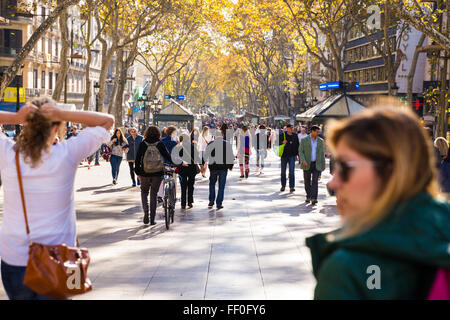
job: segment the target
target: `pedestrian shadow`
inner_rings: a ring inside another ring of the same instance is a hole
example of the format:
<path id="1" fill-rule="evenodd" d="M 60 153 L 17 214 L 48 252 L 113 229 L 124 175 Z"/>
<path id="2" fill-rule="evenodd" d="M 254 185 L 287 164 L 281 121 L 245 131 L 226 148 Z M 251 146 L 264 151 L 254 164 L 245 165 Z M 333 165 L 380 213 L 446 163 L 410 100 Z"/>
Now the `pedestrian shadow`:
<path id="1" fill-rule="evenodd" d="M 136 234 L 131 236 L 127 238 L 127 240 L 136 241 L 140 241 L 152 238 L 166 231 L 165 224 L 163 223 L 157 223 L 157 224 L 153 226 L 149 225 L 144 225 L 140 227 L 139 227 L 137 231 L 141 230 L 145 230 L 145 232 L 141 234 Z"/>
<path id="2" fill-rule="evenodd" d="M 110 189 L 98 191 L 94 191 L 93 194 L 95 195 L 109 193 L 115 193 L 125 191 L 130 189 L 134 187 L 128 186 L 130 187 L 125 187 Z"/>
<path id="3" fill-rule="evenodd" d="M 104 233 L 98 236 L 90 238 L 84 241 L 83 246 L 91 248 L 100 247 L 127 240 L 132 240 L 140 230 L 150 227 L 146 225 L 141 225 L 131 228 L 121 229 L 116 231 L 112 233 Z"/>
<path id="4" fill-rule="evenodd" d="M 337 208 L 337 206 L 335 205 L 323 205 L 322 209 L 320 211 L 321 214 L 326 214 L 327 217 L 335 216 L 338 215 Z"/>
<path id="5" fill-rule="evenodd" d="M 122 213 L 129 215 L 137 213 L 141 213 L 142 211 L 142 207 L 139 205 L 123 210 Z"/>
<path id="6" fill-rule="evenodd" d="M 107 184 L 102 186 L 88 187 L 81 188 L 77 190 L 75 191 L 77 192 L 84 192 L 97 190 L 102 189 L 111 185 L 112 184 Z"/>

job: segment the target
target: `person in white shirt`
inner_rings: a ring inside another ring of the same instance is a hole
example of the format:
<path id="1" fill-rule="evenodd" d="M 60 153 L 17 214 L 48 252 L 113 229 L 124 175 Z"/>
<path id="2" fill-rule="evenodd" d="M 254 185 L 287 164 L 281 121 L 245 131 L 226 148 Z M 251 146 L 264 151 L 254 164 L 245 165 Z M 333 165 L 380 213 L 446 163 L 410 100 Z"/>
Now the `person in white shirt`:
<path id="1" fill-rule="evenodd" d="M 0 134 L 0 169 L 4 186 L 4 210 L 0 236 L 1 271 L 3 284 L 9 299 L 49 299 L 34 292 L 23 284 L 28 257 L 28 247 L 30 242 L 36 242 L 48 245 L 66 244 L 68 246 L 76 246 L 76 218 L 74 204 L 74 178 L 80 161 L 96 151 L 101 144 L 109 140 L 109 131 L 115 122 L 112 116 L 100 113 L 83 111 L 66 111 L 59 109 L 54 101 L 48 98 L 40 98 L 30 102 L 20 109 L 18 113 L 0 112 L 0 124 L 24 124 L 24 128 L 18 137 L 17 143 Z M 52 144 L 63 122 L 79 123 L 87 127 L 76 136 L 56 144 Z M 30 232 L 29 238 L 27 235 L 15 160 L 18 151 Z"/>
<path id="2" fill-rule="evenodd" d="M 298 133 L 298 138 L 300 144 L 301 142 L 301 140 L 305 137 L 309 135 L 306 132 L 306 128 L 302 126 L 301 129 L 300 133 Z"/>
<path id="3" fill-rule="evenodd" d="M 198 150 L 200 153 L 203 160 L 206 149 L 207 146 L 212 140 L 211 136 L 209 132 L 209 128 L 206 126 L 204 126 L 200 135 L 198 143 Z M 205 178 L 205 174 L 207 169 L 207 164 L 205 163 L 200 165 L 202 177 Z"/>

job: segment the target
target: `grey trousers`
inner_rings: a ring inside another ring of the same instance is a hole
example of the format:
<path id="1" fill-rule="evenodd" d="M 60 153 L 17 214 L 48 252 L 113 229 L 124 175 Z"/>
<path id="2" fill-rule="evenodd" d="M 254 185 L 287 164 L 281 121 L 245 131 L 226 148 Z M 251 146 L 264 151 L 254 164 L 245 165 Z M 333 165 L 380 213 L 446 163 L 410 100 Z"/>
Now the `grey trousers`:
<path id="1" fill-rule="evenodd" d="M 156 213 L 157 199 L 157 195 L 160 185 L 163 180 L 162 176 L 145 177 L 141 176 L 141 197 L 143 210 L 145 215 L 149 215 L 149 205 L 148 196 L 150 191 L 150 219 L 152 223 L 155 218 Z"/>

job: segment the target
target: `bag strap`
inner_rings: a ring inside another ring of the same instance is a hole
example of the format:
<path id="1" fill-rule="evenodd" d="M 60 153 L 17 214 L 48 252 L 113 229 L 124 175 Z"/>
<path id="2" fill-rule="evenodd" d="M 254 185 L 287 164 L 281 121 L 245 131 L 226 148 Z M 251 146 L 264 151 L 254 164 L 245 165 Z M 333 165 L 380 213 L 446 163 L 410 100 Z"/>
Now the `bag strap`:
<path id="1" fill-rule="evenodd" d="M 17 150 L 16 153 L 15 159 L 16 163 L 16 166 L 18 178 L 22 204 L 25 220 L 26 226 L 26 230 L 28 238 L 29 244 L 31 244 L 30 232 L 28 220 L 26 207 L 24 193 L 23 184 L 20 166 L 19 156 L 19 152 Z M 79 239 L 78 241 L 78 236 L 76 236 L 76 244 L 78 248 L 80 248 Z"/>
<path id="2" fill-rule="evenodd" d="M 24 195 L 23 185 L 21 173 L 19 157 L 19 153 L 20 152 L 16 151 L 16 157 L 15 155 L 17 173 L 18 177 L 19 185 L 21 196 L 22 205 L 25 219 L 26 227 L 26 231 L 29 238 L 30 233 L 27 215 L 27 213 Z"/>

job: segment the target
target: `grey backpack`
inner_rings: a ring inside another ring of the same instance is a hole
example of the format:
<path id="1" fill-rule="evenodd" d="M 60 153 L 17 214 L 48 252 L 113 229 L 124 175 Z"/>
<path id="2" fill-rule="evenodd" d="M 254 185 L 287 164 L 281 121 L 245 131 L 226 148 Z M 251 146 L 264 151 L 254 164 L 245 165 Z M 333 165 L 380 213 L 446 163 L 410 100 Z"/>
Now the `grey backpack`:
<path id="1" fill-rule="evenodd" d="M 157 147 L 156 147 L 159 142 L 154 143 L 150 144 L 144 141 L 147 145 L 147 149 L 144 155 L 143 162 L 143 168 L 145 173 L 154 173 L 159 172 L 164 170 L 164 165 L 163 158 L 159 151 Z"/>

